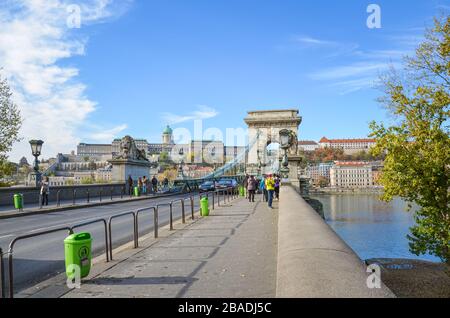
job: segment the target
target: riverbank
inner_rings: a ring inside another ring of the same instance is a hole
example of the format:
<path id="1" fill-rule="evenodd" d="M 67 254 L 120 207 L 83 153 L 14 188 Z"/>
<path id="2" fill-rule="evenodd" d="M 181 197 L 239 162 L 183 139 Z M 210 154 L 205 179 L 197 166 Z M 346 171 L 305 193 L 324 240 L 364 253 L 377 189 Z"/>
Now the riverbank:
<path id="1" fill-rule="evenodd" d="M 357 188 L 353 189 L 341 188 L 312 188 L 310 189 L 310 193 L 311 195 L 320 194 L 370 194 L 381 194 L 385 191 L 384 190 L 383 188 Z"/>
<path id="2" fill-rule="evenodd" d="M 450 298 L 450 267 L 445 264 L 419 260 L 384 258 L 366 259 L 367 264 L 377 264 L 381 265 L 381 278 L 384 284 L 399 298 Z"/>

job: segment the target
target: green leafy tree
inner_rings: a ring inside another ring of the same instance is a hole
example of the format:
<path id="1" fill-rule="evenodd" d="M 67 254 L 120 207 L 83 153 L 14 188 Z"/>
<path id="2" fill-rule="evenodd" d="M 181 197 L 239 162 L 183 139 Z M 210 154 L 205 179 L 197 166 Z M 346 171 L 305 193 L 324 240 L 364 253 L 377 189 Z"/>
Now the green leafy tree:
<path id="1" fill-rule="evenodd" d="M 384 168 L 379 181 L 386 188 L 382 199 L 389 201 L 398 196 L 408 201 L 410 210 L 412 202 L 420 206 L 414 215 L 416 223 L 408 236 L 411 251 L 418 256 L 427 252 L 439 257 L 450 265 L 450 218 L 449 195 L 450 144 L 449 135 L 450 71 L 450 17 L 440 19 L 435 19 L 435 26 L 427 32 L 424 42 L 418 47 L 414 57 L 406 58 L 404 72 L 400 75 L 394 71 L 383 78 L 385 94 L 380 100 L 394 116 L 395 124 L 389 127 L 375 122 L 371 123 L 372 136 L 378 140 L 371 152 L 376 156 L 385 154 Z"/>
<path id="2" fill-rule="evenodd" d="M 20 112 L 16 104 L 14 104 L 11 98 L 12 96 L 7 80 L 2 78 L 0 74 L 0 175 L 4 175 L 6 171 L 2 169 L 8 166 L 5 162 L 7 159 L 8 152 L 11 151 L 13 143 L 20 140 L 18 137 L 19 132 L 22 122 Z"/>
<path id="3" fill-rule="evenodd" d="M 169 153 L 166 151 L 164 151 L 160 153 L 159 160 L 161 162 L 168 162 L 170 158 L 169 157 Z"/>

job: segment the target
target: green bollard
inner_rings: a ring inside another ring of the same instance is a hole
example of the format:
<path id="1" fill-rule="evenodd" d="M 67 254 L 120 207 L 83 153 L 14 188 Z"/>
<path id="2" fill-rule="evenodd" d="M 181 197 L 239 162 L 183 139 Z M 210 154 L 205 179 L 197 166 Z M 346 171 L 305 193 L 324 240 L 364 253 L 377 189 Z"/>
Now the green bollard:
<path id="1" fill-rule="evenodd" d="M 239 189 L 240 195 L 241 197 L 245 197 L 245 188 L 242 186 L 241 185 Z"/>
<path id="2" fill-rule="evenodd" d="M 139 197 L 140 195 L 139 187 L 135 186 L 137 187 L 134 187 L 134 195 L 135 197 Z"/>
<path id="3" fill-rule="evenodd" d="M 90 233 L 80 233 L 78 234 L 73 234 L 68 237 L 64 240 L 65 254 L 66 274 L 68 278 L 73 280 L 75 278 L 77 270 L 73 267 L 79 266 L 79 270 L 80 278 L 84 278 L 88 276 L 91 268 L 92 255 L 91 252 L 92 239 Z"/>
<path id="4" fill-rule="evenodd" d="M 202 216 L 209 216 L 209 201 L 207 197 L 205 197 L 200 200 L 201 206 L 201 212 Z"/>

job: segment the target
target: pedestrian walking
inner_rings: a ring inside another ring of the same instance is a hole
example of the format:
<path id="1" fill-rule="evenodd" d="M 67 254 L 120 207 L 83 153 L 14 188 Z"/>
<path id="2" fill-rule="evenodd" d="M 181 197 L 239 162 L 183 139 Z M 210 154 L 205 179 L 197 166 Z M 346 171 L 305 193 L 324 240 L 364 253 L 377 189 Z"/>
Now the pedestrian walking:
<path id="1" fill-rule="evenodd" d="M 133 194 L 133 186 L 134 182 L 131 176 L 132 175 L 129 175 L 128 180 L 128 191 L 130 196 L 134 195 Z"/>
<path id="2" fill-rule="evenodd" d="M 270 174 L 266 180 L 266 187 L 268 194 L 268 205 L 271 209 L 272 208 L 274 192 L 275 188 L 275 182 L 272 176 Z"/>
<path id="3" fill-rule="evenodd" d="M 275 196 L 275 197 L 278 201 L 279 200 L 280 184 L 281 181 L 279 176 L 277 174 L 274 180 L 275 180 L 274 192 Z"/>
<path id="4" fill-rule="evenodd" d="M 262 195 L 262 198 L 263 202 L 267 202 L 268 200 L 268 195 L 267 190 L 265 185 L 266 179 L 266 178 L 267 177 L 263 176 L 260 182 L 259 187 L 261 191 Z"/>
<path id="5" fill-rule="evenodd" d="M 248 198 L 248 190 L 247 192 L 248 182 L 249 176 L 247 173 L 243 181 L 243 185 L 245 193 L 245 198 Z"/>
<path id="6" fill-rule="evenodd" d="M 138 186 L 139 194 L 142 193 L 143 189 L 143 181 L 141 177 L 139 177 L 138 180 Z"/>
<path id="7" fill-rule="evenodd" d="M 255 194 L 257 187 L 257 182 L 254 176 L 250 176 L 250 177 L 248 180 L 247 191 L 248 189 L 248 196 L 249 202 L 255 202 L 254 197 L 255 199 Z"/>
<path id="8" fill-rule="evenodd" d="M 44 206 L 48 206 L 48 201 L 50 190 L 49 182 L 49 178 L 48 177 L 44 177 L 43 181 L 41 183 L 40 196 L 41 194 L 41 205 Z"/>
<path id="9" fill-rule="evenodd" d="M 142 181 L 142 192 L 144 195 L 148 193 L 147 192 L 148 180 L 146 176 L 143 176 Z"/>
<path id="10" fill-rule="evenodd" d="M 155 175 L 152 179 L 151 182 L 153 188 L 153 192 L 156 193 L 157 193 L 158 189 L 157 190 L 158 186 L 158 181 Z"/>
<path id="11" fill-rule="evenodd" d="M 165 177 L 163 181 L 163 185 L 165 189 L 166 188 L 169 186 L 169 181 L 167 177 Z"/>

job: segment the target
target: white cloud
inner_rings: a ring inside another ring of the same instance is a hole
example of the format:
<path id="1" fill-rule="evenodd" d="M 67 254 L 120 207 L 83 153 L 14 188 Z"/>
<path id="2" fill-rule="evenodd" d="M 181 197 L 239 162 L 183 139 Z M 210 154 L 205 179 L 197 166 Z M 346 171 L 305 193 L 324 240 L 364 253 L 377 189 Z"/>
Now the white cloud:
<path id="1" fill-rule="evenodd" d="M 109 143 L 114 139 L 123 131 L 129 127 L 125 124 L 123 124 L 108 130 L 105 130 L 100 128 L 99 131 L 90 135 L 90 139 L 94 140 L 95 142 L 108 143 Z"/>
<path id="2" fill-rule="evenodd" d="M 329 87 L 337 87 L 342 95 L 358 91 L 363 89 L 374 88 L 378 82 L 380 76 L 388 71 L 391 67 L 396 68 L 400 68 L 404 57 L 413 54 L 416 47 L 423 39 L 423 35 L 418 34 L 419 28 L 413 28 L 402 34 L 396 34 L 383 37 L 386 42 L 386 46 L 391 46 L 387 49 L 375 49 L 369 50 L 357 49 L 358 45 L 349 44 L 347 47 L 354 49 L 349 49 L 347 59 L 342 59 L 339 66 L 333 66 L 324 68 L 309 74 L 309 78 L 318 81 L 327 82 Z M 329 43 L 338 43 L 329 41 Z M 341 45 L 340 47 L 346 47 Z"/>
<path id="3" fill-rule="evenodd" d="M 107 0 L 84 0 L 80 1 L 58 0 L 8 0 L 0 3 L 0 65 L 3 75 L 7 77 L 14 94 L 13 98 L 21 110 L 24 122 L 20 133 L 23 141 L 15 145 L 10 156 L 12 160 L 17 160 L 24 155 L 28 157 L 30 152 L 27 140 L 39 138 L 44 140 L 43 155 L 47 158 L 58 153 L 72 150 L 80 140 L 78 132 L 83 127 L 88 115 L 95 111 L 96 103 L 88 98 L 85 93 L 86 86 L 77 79 L 79 69 L 58 64 L 62 59 L 84 54 L 87 40 L 79 35 L 78 29 L 69 29 L 67 23 L 68 16 L 67 5 L 78 4 L 81 10 L 81 25 L 104 22 L 125 12 L 131 1 Z"/>
<path id="4" fill-rule="evenodd" d="M 359 45 L 355 43 L 347 43 L 327 40 L 315 38 L 310 36 L 300 35 L 291 37 L 291 42 L 295 43 L 297 48 L 304 50 L 323 50 L 325 58 L 332 58 L 352 54 L 356 52 L 359 47 Z"/>
<path id="5" fill-rule="evenodd" d="M 292 39 L 296 42 L 309 46 L 338 46 L 339 44 L 338 42 L 323 40 L 322 40 L 308 36 L 296 36 Z"/>
<path id="6" fill-rule="evenodd" d="M 211 118 L 216 117 L 219 113 L 214 109 L 208 106 L 202 105 L 197 106 L 197 110 L 185 115 L 181 115 L 167 112 L 161 113 L 161 117 L 163 121 L 164 121 L 168 124 L 178 124 L 184 122 L 196 120 L 202 120 Z"/>

